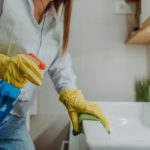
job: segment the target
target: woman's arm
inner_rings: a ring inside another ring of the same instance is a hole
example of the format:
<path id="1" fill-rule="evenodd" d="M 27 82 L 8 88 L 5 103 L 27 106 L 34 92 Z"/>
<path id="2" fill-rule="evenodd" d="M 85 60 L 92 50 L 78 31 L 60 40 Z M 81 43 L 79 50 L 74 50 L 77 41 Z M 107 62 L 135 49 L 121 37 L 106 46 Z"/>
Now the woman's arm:
<path id="1" fill-rule="evenodd" d="M 66 52 L 62 58 L 59 52 L 55 59 L 52 63 L 48 70 L 49 74 L 56 89 L 59 94 L 59 99 L 66 107 L 68 111 L 70 118 L 72 122 L 73 128 L 73 134 L 76 135 L 80 133 L 82 129 L 79 122 L 79 118 L 80 114 L 89 114 L 93 116 L 97 117 L 104 126 L 108 132 L 110 132 L 110 128 L 109 123 L 107 119 L 103 113 L 100 107 L 93 103 L 85 99 L 81 91 L 77 89 L 76 82 L 76 77 L 73 71 L 72 66 L 71 56 L 70 56 L 69 52 Z M 60 47 L 62 44 L 62 38 L 60 38 Z M 62 37 L 62 31 L 61 33 L 60 31 L 61 35 L 60 37 Z"/>
<path id="2" fill-rule="evenodd" d="M 79 118 L 80 114 L 89 114 L 98 118 L 96 119 L 101 121 L 100 122 L 105 126 L 107 132 L 110 132 L 110 128 L 109 123 L 107 119 L 103 113 L 100 107 L 93 103 L 85 99 L 81 91 L 77 89 L 76 84 L 76 77 L 72 69 L 71 57 L 69 53 L 66 53 L 66 54 L 62 59 L 58 56 L 54 61 L 49 69 L 49 73 L 51 77 L 53 82 L 56 89 L 59 94 L 59 99 L 66 107 L 68 111 L 70 118 L 72 122 L 73 128 L 73 134 L 75 135 L 79 135 L 77 134 L 81 133 L 81 129 L 79 121 Z"/>
<path id="3" fill-rule="evenodd" d="M 68 51 L 62 58 L 59 54 L 58 54 L 55 59 L 52 63 L 48 70 L 50 76 L 58 93 L 59 93 L 63 90 L 66 89 L 74 88 L 75 89 L 77 88 L 76 83 L 76 75 L 75 75 L 73 70 L 72 67 L 72 62 L 71 57 Z"/>
<path id="4" fill-rule="evenodd" d="M 76 89 L 77 88 L 76 81 L 76 76 L 72 68 L 72 61 L 70 53 L 67 51 L 61 58 L 61 55 L 59 51 L 58 51 L 57 55 L 50 66 L 48 70 L 48 72 L 51 78 L 57 92 L 60 94 L 60 93 L 63 89 L 72 88 Z M 58 40 L 58 49 L 60 49 L 62 48 L 63 36 L 63 31 L 64 31 L 63 27 L 63 23 L 61 19 L 57 22 L 57 31 L 56 29 L 57 35 L 56 33 L 57 37 L 56 39 Z"/>

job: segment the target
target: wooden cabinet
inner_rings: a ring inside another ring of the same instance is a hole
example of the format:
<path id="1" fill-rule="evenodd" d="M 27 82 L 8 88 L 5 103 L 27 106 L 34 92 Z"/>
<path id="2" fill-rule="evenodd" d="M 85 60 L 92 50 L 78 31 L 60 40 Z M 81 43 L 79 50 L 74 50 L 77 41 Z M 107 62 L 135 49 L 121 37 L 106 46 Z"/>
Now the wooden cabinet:
<path id="1" fill-rule="evenodd" d="M 136 11 L 138 15 L 137 17 L 140 17 L 138 18 L 139 20 L 139 28 L 135 33 L 130 35 L 126 41 L 127 44 L 149 44 L 150 42 L 150 8 L 149 10 L 150 5 L 150 1 L 148 0 L 126 0 L 126 2 L 131 3 L 136 3 L 137 11 Z"/>
<path id="2" fill-rule="evenodd" d="M 136 2 L 141 1 L 139 0 L 126 0 L 127 3 Z"/>
<path id="3" fill-rule="evenodd" d="M 150 18 L 148 18 L 143 24 L 141 28 L 133 35 L 125 42 L 128 44 L 149 44 L 150 42 Z"/>

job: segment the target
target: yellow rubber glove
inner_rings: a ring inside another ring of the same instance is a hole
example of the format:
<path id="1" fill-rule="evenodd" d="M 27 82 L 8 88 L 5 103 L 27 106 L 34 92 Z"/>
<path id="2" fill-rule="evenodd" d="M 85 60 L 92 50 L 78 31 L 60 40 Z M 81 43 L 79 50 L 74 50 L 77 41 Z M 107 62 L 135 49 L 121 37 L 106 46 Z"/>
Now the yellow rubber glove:
<path id="1" fill-rule="evenodd" d="M 82 114 L 90 114 L 100 119 L 101 121 L 101 122 L 107 131 L 108 132 L 110 132 L 110 128 L 109 123 L 107 119 L 103 113 L 100 107 L 94 103 L 90 101 L 86 100 L 81 92 L 81 91 L 74 89 L 65 89 L 67 90 L 63 90 L 60 94 L 59 100 L 65 105 L 67 109 L 73 125 L 73 133 L 75 134 L 79 134 L 81 131 L 79 124 L 79 115 Z"/>
<path id="2" fill-rule="evenodd" d="M 12 84 L 16 87 L 21 88 L 25 87 L 26 82 L 29 81 L 36 85 L 40 86 L 41 84 L 41 80 L 40 80 L 43 76 L 40 72 L 39 68 L 36 63 L 23 54 L 19 54 L 15 56 L 11 57 L 9 57 L 5 55 L 0 54 L 0 78 L 8 82 L 8 83 Z"/>

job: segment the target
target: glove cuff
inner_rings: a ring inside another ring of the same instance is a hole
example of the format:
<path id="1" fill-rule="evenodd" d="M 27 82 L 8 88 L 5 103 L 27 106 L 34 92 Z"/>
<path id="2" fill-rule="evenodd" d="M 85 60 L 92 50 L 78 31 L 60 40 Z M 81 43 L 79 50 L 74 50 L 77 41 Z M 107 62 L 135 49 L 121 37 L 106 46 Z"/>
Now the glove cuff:
<path id="1" fill-rule="evenodd" d="M 66 104 L 68 101 L 76 99 L 81 99 L 79 100 L 84 99 L 84 97 L 81 91 L 76 89 L 64 89 L 66 90 L 62 90 L 60 93 L 59 99 L 62 103 Z"/>

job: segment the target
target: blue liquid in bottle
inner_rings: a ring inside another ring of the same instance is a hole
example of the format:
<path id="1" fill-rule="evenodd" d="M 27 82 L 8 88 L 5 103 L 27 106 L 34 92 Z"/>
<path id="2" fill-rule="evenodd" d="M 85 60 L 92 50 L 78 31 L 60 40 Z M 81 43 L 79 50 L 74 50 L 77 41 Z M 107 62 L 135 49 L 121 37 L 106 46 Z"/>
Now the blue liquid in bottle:
<path id="1" fill-rule="evenodd" d="M 0 82 L 0 123 L 4 120 L 9 113 L 14 107 L 18 100 L 18 96 L 20 95 L 20 88 L 18 88 L 7 82 L 3 80 L 1 81 Z"/>

